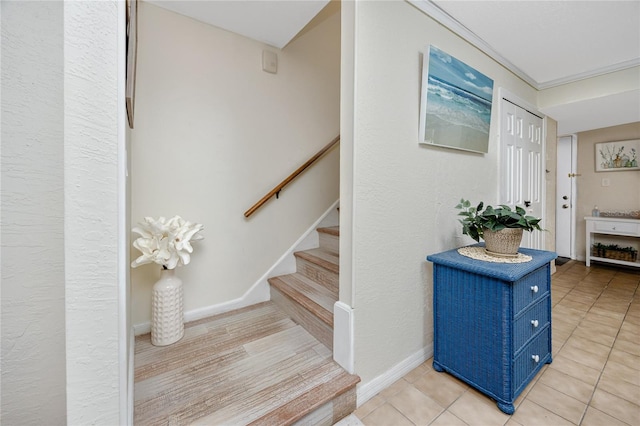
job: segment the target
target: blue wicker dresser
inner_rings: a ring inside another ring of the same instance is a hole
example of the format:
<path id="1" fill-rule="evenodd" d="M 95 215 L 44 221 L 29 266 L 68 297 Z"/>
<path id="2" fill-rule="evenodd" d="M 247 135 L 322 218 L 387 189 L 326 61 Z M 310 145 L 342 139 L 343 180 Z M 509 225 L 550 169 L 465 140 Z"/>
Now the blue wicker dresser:
<path id="1" fill-rule="evenodd" d="M 462 256 L 455 249 L 426 257 L 433 263 L 434 290 L 433 295 L 434 323 L 434 347 L 433 368 L 437 371 L 445 371 L 459 378 L 496 401 L 499 409 L 508 414 L 514 413 L 514 401 L 545 363 L 551 363 L 551 324 L 550 261 L 558 256 L 552 252 L 520 248 L 519 252 L 532 256 L 532 261 L 516 264 L 487 262 Z"/>

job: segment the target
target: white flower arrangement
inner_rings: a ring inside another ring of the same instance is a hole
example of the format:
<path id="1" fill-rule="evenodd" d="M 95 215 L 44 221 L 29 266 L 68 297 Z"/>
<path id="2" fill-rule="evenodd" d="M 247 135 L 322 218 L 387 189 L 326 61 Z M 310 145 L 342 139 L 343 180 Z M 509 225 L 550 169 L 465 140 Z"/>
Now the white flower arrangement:
<path id="1" fill-rule="evenodd" d="M 141 236 L 134 241 L 133 246 L 143 254 L 130 264 L 134 267 L 150 263 L 155 263 L 163 266 L 163 269 L 173 269 L 179 266 L 187 265 L 190 261 L 190 253 L 194 252 L 190 242 L 205 238 L 197 233 L 203 229 L 203 225 L 192 223 L 183 219 L 179 215 L 167 220 L 161 216 L 157 220 L 151 217 L 145 217 L 143 222 L 131 230 Z"/>

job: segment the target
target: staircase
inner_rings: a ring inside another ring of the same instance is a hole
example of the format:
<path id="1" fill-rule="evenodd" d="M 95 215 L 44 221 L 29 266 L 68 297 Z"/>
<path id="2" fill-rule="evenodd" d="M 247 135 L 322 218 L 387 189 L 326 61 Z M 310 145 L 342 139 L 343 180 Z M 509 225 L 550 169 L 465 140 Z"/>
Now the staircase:
<path id="1" fill-rule="evenodd" d="M 333 328 L 333 304 L 338 300 L 338 227 L 318 228 L 320 247 L 295 253 L 297 273 L 270 278 L 272 301 L 185 324 L 185 338 L 171 346 L 159 347 L 151 345 L 149 334 L 136 337 L 135 349 L 135 397 L 134 422 L 137 426 L 197 424 L 208 425 L 332 425 L 356 409 L 356 386 L 360 378 L 348 373 L 332 360 Z"/>
<path id="2" fill-rule="evenodd" d="M 320 247 L 295 253 L 297 272 L 268 279 L 271 286 L 271 299 L 297 323 L 301 325 L 311 334 L 328 348 L 333 350 L 333 307 L 338 298 L 339 262 L 339 227 L 318 228 Z"/>

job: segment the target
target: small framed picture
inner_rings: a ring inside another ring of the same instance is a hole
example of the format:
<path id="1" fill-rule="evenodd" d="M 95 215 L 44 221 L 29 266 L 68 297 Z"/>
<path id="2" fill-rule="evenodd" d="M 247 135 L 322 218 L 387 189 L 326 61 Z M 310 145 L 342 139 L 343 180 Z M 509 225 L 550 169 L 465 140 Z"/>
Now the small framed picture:
<path id="1" fill-rule="evenodd" d="M 640 149 L 640 139 L 632 140 L 605 142 L 595 144 L 595 172 L 625 171 L 640 170 L 640 166 L 638 156 Z"/>

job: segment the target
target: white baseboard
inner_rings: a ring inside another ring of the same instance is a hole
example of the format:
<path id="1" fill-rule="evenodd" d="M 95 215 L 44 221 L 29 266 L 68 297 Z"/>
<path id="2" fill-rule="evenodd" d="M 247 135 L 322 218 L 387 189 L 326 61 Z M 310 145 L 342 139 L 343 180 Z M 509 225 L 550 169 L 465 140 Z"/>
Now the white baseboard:
<path id="1" fill-rule="evenodd" d="M 432 343 L 420 350 L 394 366 L 389 370 L 366 383 L 362 383 L 357 386 L 357 405 L 358 407 L 398 380 L 425 361 L 433 356 L 433 345 Z"/>
<path id="2" fill-rule="evenodd" d="M 353 330 L 353 326 L 354 320 L 352 307 L 339 301 L 334 304 L 334 322 L 333 345 L 333 358 L 341 367 L 351 374 L 355 373 L 354 339 Z"/>
<path id="3" fill-rule="evenodd" d="M 336 212 L 340 200 L 336 200 L 328 210 L 324 212 L 316 222 L 310 226 L 307 230 L 274 264 L 271 268 L 240 297 L 229 301 L 184 312 L 184 321 L 189 322 L 238 309 L 270 300 L 270 288 L 267 280 L 272 277 L 294 273 L 296 268 L 294 252 L 319 247 L 319 239 L 316 229 L 323 226 L 333 226 L 339 224 L 339 217 Z M 151 332 L 151 323 L 149 321 L 134 325 L 135 336 Z"/>

